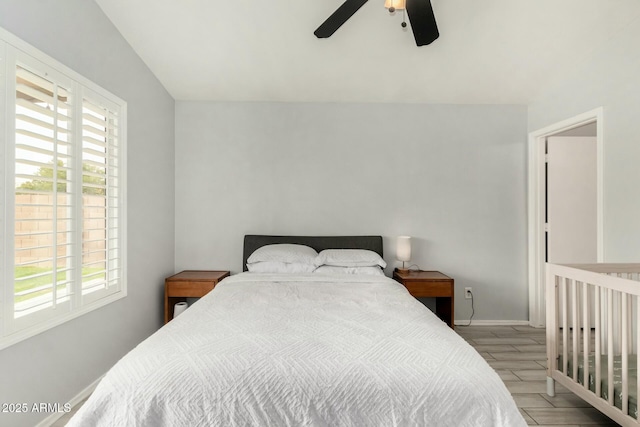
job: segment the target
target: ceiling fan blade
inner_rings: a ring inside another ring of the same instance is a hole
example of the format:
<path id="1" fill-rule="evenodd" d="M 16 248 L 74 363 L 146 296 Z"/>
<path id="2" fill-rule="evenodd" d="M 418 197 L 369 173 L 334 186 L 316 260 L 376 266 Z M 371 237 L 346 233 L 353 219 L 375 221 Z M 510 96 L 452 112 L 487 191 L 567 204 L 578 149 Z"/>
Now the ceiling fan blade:
<path id="1" fill-rule="evenodd" d="M 328 38 L 341 26 L 361 7 L 369 0 L 346 0 L 334 13 L 315 30 L 314 34 L 319 38 Z"/>
<path id="2" fill-rule="evenodd" d="M 427 45 L 431 43 L 439 37 L 439 33 L 436 22 L 435 17 L 430 0 L 406 0 L 406 11 L 409 19 L 416 43 L 418 46 Z"/>

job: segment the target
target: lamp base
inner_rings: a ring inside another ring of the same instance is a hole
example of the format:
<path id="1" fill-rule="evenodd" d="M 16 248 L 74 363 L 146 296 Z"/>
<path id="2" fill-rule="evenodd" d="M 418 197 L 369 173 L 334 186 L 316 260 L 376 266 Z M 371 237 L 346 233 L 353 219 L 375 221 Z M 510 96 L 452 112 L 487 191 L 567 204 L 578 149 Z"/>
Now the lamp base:
<path id="1" fill-rule="evenodd" d="M 395 270 L 399 273 L 403 274 L 407 274 L 411 271 L 409 269 L 399 268 L 398 268 Z"/>

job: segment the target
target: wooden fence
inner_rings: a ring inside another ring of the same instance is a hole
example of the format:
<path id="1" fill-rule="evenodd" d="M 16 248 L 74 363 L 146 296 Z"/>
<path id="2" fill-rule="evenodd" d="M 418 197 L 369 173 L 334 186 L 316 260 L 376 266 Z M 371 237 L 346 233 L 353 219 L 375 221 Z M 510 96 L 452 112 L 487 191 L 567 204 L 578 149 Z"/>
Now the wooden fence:
<path id="1" fill-rule="evenodd" d="M 53 231 L 54 219 L 53 195 L 17 194 L 16 198 L 15 221 L 15 262 L 17 266 L 27 263 L 31 266 L 51 268 L 54 251 L 54 235 Z M 83 195 L 83 228 L 82 232 L 83 250 L 83 264 L 102 261 L 106 259 L 106 209 L 104 196 L 88 195 Z M 68 194 L 58 194 L 57 221 L 57 267 L 64 267 L 67 262 L 68 244 L 73 237 L 74 232 L 68 206 Z"/>

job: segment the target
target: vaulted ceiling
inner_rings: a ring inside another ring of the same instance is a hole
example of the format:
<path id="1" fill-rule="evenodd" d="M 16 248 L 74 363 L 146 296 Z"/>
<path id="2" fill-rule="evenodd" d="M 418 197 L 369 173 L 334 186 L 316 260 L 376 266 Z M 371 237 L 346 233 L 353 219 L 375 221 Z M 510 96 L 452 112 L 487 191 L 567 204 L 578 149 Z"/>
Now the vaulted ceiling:
<path id="1" fill-rule="evenodd" d="M 383 8 L 384 0 L 371 0 L 329 39 L 317 39 L 312 33 L 344 0 L 236 0 L 229 2 L 206 0 L 96 0 L 108 17 L 176 100 L 342 102 L 486 103 L 527 104 L 545 87 L 576 69 L 596 48 L 607 42 L 627 25 L 640 25 L 640 0 L 431 0 L 440 31 L 440 38 L 429 46 L 417 47 L 410 29 L 401 29 L 401 12 L 392 16 Z"/>

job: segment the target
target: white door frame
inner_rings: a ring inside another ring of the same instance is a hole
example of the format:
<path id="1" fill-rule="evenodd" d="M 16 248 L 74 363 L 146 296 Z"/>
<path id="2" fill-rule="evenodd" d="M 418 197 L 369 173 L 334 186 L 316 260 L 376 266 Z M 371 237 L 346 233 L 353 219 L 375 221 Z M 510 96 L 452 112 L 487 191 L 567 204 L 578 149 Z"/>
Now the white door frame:
<path id="1" fill-rule="evenodd" d="M 597 161 L 597 261 L 602 263 L 604 259 L 603 238 L 604 234 L 603 197 L 604 126 L 603 117 L 603 107 L 598 108 L 530 133 L 528 139 L 528 273 L 529 301 L 529 325 L 535 327 L 545 327 L 545 293 L 544 289 L 545 265 L 545 140 L 549 136 L 594 122 L 597 123 L 596 151 Z"/>

